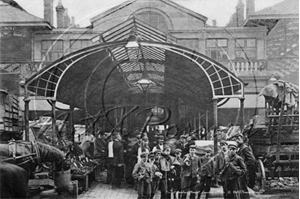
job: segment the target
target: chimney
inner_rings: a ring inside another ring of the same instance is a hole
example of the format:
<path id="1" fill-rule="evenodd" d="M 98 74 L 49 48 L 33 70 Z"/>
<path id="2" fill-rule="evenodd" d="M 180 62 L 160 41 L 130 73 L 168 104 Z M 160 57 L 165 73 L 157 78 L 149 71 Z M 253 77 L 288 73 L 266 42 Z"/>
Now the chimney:
<path id="1" fill-rule="evenodd" d="M 75 26 L 75 17 L 73 15 L 71 18 L 71 22 L 70 26 Z"/>
<path id="2" fill-rule="evenodd" d="M 239 0 L 237 5 L 236 8 L 237 25 L 239 27 L 241 27 L 243 25 L 244 21 L 244 8 L 245 6 L 242 0 Z"/>
<path id="3" fill-rule="evenodd" d="M 249 15 L 253 15 L 255 12 L 255 0 L 246 0 L 246 18 L 250 17 L 249 16 Z"/>
<path id="4" fill-rule="evenodd" d="M 216 20 L 212 20 L 213 27 L 216 27 L 217 25 L 217 24 Z"/>
<path id="5" fill-rule="evenodd" d="M 44 20 L 49 22 L 52 26 L 53 24 L 53 0 L 44 0 Z"/>
<path id="6" fill-rule="evenodd" d="M 57 18 L 57 28 L 63 28 L 64 26 L 64 13 L 65 9 L 62 4 L 62 1 L 60 0 L 58 1 L 58 5 L 56 6 Z"/>
<path id="7" fill-rule="evenodd" d="M 66 28 L 70 27 L 70 18 L 68 14 L 68 10 L 69 9 L 65 8 L 64 17 L 64 28 Z"/>

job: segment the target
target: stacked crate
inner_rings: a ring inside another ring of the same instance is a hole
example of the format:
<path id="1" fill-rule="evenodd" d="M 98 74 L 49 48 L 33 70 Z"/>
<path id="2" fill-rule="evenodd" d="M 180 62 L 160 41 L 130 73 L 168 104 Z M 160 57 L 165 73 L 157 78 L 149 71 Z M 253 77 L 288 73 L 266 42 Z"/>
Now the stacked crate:
<path id="1" fill-rule="evenodd" d="M 3 136 L 6 138 L 14 138 L 19 137 L 20 134 L 23 129 L 23 124 L 22 117 L 19 112 L 19 101 L 17 96 L 10 94 L 6 91 L 0 89 L 0 130 L 1 136 Z"/>

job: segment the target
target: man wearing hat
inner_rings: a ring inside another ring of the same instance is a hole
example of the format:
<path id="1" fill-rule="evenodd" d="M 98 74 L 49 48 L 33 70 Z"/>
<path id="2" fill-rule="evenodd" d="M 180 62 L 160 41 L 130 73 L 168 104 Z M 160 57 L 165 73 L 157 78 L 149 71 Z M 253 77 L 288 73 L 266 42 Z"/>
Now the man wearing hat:
<path id="1" fill-rule="evenodd" d="M 254 188 L 255 184 L 255 179 L 256 175 L 255 168 L 256 161 L 251 149 L 248 145 L 244 143 L 244 136 L 240 133 L 239 132 L 237 133 L 232 135 L 229 139 L 229 140 L 236 141 L 238 145 L 238 147 L 237 154 L 242 157 L 245 163 L 247 168 L 247 172 L 245 176 L 244 176 L 240 179 L 241 183 L 241 187 L 242 186 L 245 193 L 245 195 L 249 195 L 248 192 L 247 186 L 252 189 Z M 249 198 L 249 196 L 245 196 L 247 198 Z"/>
<path id="2" fill-rule="evenodd" d="M 146 198 L 150 198 L 151 196 L 151 184 L 153 176 L 153 172 L 152 167 L 147 161 L 148 157 L 148 152 L 142 152 L 141 155 L 141 159 L 135 166 L 132 173 L 133 178 L 134 178 L 138 180 L 138 199 Z"/>
<path id="3" fill-rule="evenodd" d="M 195 199 L 196 195 L 197 187 L 197 181 L 198 173 L 201 167 L 201 164 L 200 159 L 196 154 L 196 145 L 190 145 L 189 148 L 189 153 L 185 155 L 183 159 L 184 163 L 182 166 L 182 170 L 181 174 L 182 180 L 181 184 L 182 194 L 181 198 L 186 198 L 187 194 L 188 191 L 192 191 L 190 195 L 190 199 Z"/>
<path id="4" fill-rule="evenodd" d="M 176 144 L 176 148 L 179 149 L 184 150 L 186 143 L 187 145 L 186 135 L 180 135 L 180 139 L 178 140 Z"/>
<path id="5" fill-rule="evenodd" d="M 153 147 L 152 152 L 154 152 L 158 149 L 160 149 L 162 152 L 164 149 L 164 136 L 163 135 L 159 135 L 158 140 L 158 144 L 157 145 Z"/>
<path id="6" fill-rule="evenodd" d="M 213 175 L 213 171 L 214 163 L 213 158 L 211 158 L 212 150 L 210 147 L 206 147 L 204 148 L 205 154 L 204 156 L 200 158 L 201 165 L 200 174 L 200 180 L 199 193 L 198 198 L 202 197 L 201 196 L 201 194 L 204 190 L 206 193 L 206 198 L 208 198 L 211 184 L 212 179 Z"/>
<path id="7" fill-rule="evenodd" d="M 238 146 L 236 142 L 234 141 L 228 141 L 228 159 L 226 163 L 225 167 L 221 175 L 222 180 L 224 183 L 223 187 L 224 189 L 224 194 L 223 194 L 225 199 L 237 199 L 244 198 L 241 195 L 243 191 L 241 187 L 240 186 L 239 178 L 244 175 L 245 175 L 246 171 L 247 171 L 246 166 L 243 160 L 240 156 L 238 156 L 236 152 L 237 152 Z"/>

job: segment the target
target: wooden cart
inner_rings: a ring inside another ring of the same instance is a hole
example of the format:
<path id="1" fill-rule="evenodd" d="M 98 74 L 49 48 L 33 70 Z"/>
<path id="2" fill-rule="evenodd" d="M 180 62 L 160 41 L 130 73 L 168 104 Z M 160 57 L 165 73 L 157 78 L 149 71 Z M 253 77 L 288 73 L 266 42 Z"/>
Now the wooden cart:
<path id="1" fill-rule="evenodd" d="M 260 94 L 265 97 L 265 115 L 254 118 L 253 126 L 251 130 L 248 134 L 250 144 L 257 159 L 257 180 L 259 183 L 260 189 L 265 189 L 265 184 L 268 177 L 299 177 L 299 106 L 298 87 L 290 83 L 281 81 L 278 81 L 263 88 Z"/>

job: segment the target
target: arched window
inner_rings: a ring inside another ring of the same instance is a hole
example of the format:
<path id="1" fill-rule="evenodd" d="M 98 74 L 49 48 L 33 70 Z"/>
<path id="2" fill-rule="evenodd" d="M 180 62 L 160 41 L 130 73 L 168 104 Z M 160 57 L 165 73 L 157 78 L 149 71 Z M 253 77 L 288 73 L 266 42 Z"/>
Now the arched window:
<path id="1" fill-rule="evenodd" d="M 140 20 L 150 25 L 151 26 L 156 28 L 160 30 L 165 33 L 169 32 L 168 31 L 168 24 L 166 20 L 162 15 L 157 12 L 151 11 L 145 11 L 135 14 L 135 17 Z"/>

